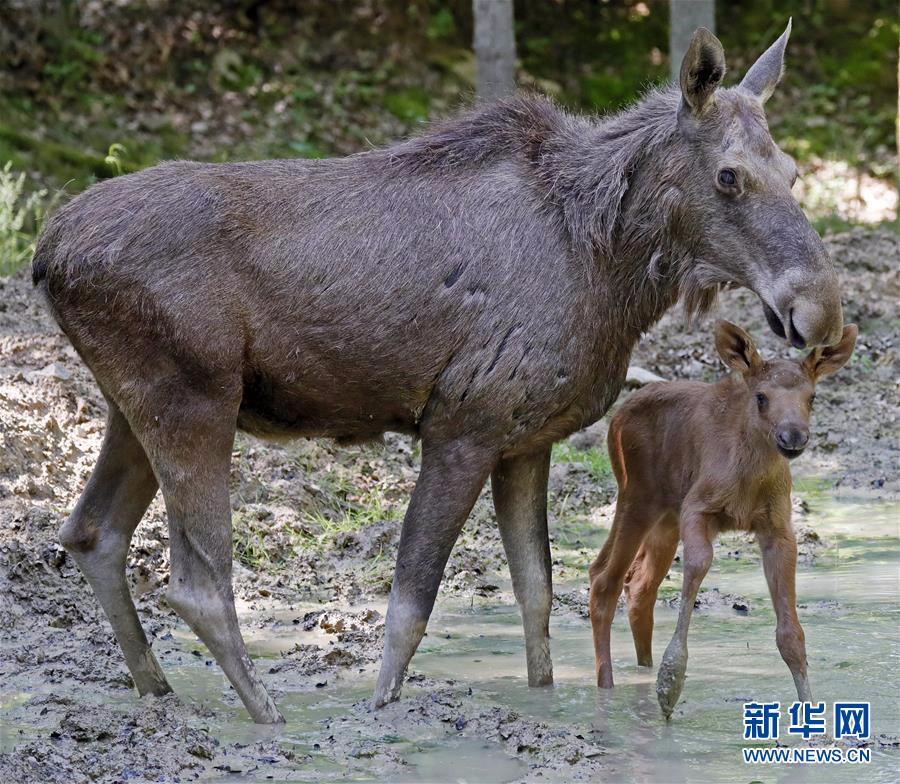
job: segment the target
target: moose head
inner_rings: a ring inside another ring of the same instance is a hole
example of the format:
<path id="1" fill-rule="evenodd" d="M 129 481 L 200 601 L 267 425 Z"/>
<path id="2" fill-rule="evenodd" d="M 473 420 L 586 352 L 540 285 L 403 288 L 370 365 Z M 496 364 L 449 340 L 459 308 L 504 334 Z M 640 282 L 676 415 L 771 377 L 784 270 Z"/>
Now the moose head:
<path id="1" fill-rule="evenodd" d="M 785 48 L 791 31 L 790 21 L 784 33 L 759 57 L 736 87 L 721 88 L 726 69 L 723 47 L 716 37 L 703 27 L 696 31 L 680 68 L 681 99 L 677 117 L 681 159 L 690 174 L 679 183 L 690 214 L 693 257 L 702 269 L 694 273 L 710 282 L 735 284 L 749 288 L 759 296 L 771 330 L 798 348 L 836 343 L 842 336 L 842 314 L 837 277 L 821 239 L 810 224 L 791 192 L 798 173 L 794 161 L 775 144 L 768 129 L 764 106 L 782 77 Z"/>

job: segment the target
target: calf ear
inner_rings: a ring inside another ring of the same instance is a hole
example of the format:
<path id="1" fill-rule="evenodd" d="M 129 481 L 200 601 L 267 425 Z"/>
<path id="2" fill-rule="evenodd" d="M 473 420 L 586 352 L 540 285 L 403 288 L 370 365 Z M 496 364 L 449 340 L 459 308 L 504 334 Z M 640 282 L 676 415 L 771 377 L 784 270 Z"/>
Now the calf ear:
<path id="1" fill-rule="evenodd" d="M 858 327 L 854 324 L 848 324 L 844 328 L 841 340 L 835 345 L 814 349 L 805 359 L 803 365 L 812 376 L 816 380 L 822 377 L 837 372 L 850 358 L 854 349 L 858 335 Z"/>
<path id="2" fill-rule="evenodd" d="M 724 51 L 720 42 L 708 29 L 701 27 L 695 31 L 681 65 L 680 74 L 680 84 L 684 105 L 690 109 L 691 113 L 698 116 L 703 114 L 704 110 L 713 103 L 714 92 L 724 77 L 726 70 Z"/>
<path id="3" fill-rule="evenodd" d="M 762 364 L 762 360 L 757 351 L 749 334 L 738 326 L 722 319 L 715 324 L 715 338 L 716 348 L 721 358 L 728 367 L 745 375 L 756 369 Z"/>
<path id="4" fill-rule="evenodd" d="M 763 53 L 748 71 L 741 83 L 740 87 L 758 97 L 762 103 L 765 103 L 774 91 L 784 72 L 784 53 L 790 34 L 793 20 L 789 19 L 786 29 L 778 39 Z"/>

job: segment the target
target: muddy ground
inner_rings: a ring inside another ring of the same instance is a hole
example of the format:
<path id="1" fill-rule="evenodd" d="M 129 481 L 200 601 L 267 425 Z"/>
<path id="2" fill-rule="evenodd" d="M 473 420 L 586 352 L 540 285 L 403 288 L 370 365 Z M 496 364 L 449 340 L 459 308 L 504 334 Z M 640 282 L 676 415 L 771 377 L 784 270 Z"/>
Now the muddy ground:
<path id="1" fill-rule="evenodd" d="M 57 544 L 57 531 L 89 475 L 103 433 L 104 403 L 92 379 L 33 292 L 26 271 L 0 282 L 0 626 L 3 631 L 3 737 L 0 782 L 244 780 L 391 779 L 410 774 L 395 739 L 429 733 L 497 743 L 518 766 L 507 778 L 586 780 L 598 777 L 608 763 L 603 738 L 581 723 L 547 725 L 503 705 L 460 682 L 417 675 L 415 658 L 403 701 L 374 715 L 362 695 L 338 714 L 317 716 L 322 737 L 312 745 L 290 743 L 276 730 L 221 732 L 221 706 L 232 706 L 241 723 L 246 717 L 206 656 L 164 601 L 168 561 L 165 515 L 157 497 L 134 538 L 128 569 L 142 620 L 164 669 L 191 674 L 202 660 L 214 684 L 209 701 L 194 697 L 137 700 L 110 629 L 72 560 Z M 273 447 L 241 436 L 235 444 L 232 478 L 236 560 L 234 580 L 244 627 L 268 684 L 281 702 L 372 676 L 380 654 L 384 608 L 404 505 L 416 475 L 418 449 L 410 440 L 390 435 L 382 446 L 341 449 L 329 443 L 306 441 Z M 800 481 L 795 507 L 803 560 L 813 562 L 825 546 L 803 497 L 805 488 L 886 498 L 897 496 L 897 448 L 898 236 L 892 232 L 858 230 L 826 238 L 842 277 L 846 319 L 861 325 L 856 355 L 846 370 L 821 384 L 814 415 L 813 446 L 794 466 Z M 586 589 L 579 586 L 609 522 L 615 488 L 606 466 L 602 422 L 555 451 L 551 504 L 557 615 L 585 616 Z M 447 568 L 438 606 L 511 602 L 505 562 L 485 491 Z M 712 348 L 711 317 L 688 327 L 676 310 L 652 330 L 635 353 L 634 363 L 667 378 L 713 379 L 724 372 Z M 726 292 L 718 313 L 750 329 L 766 354 L 786 351 L 764 326 L 759 304 L 745 292 Z M 743 597 L 711 590 L 702 594 L 700 608 L 752 614 L 753 606 Z M 719 558 L 757 559 L 748 539 L 728 537 L 718 545 Z M 660 603 L 678 601 L 670 589 Z"/>

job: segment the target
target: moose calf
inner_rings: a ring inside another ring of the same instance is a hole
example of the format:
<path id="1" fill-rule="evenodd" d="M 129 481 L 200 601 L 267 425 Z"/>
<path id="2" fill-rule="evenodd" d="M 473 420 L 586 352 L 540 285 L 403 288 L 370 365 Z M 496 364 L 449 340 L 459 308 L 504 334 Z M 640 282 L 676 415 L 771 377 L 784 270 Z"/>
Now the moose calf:
<path id="1" fill-rule="evenodd" d="M 651 643 L 654 607 L 659 585 L 671 566 L 679 540 L 683 540 L 683 588 L 676 631 L 664 654 L 657 681 L 657 694 L 663 713 L 669 719 L 682 690 L 687 662 L 687 632 L 698 589 L 713 559 L 713 539 L 719 531 L 733 529 L 753 531 L 761 547 L 763 563 L 777 619 L 776 644 L 792 674 L 800 701 L 811 701 L 804 638 L 795 607 L 796 540 L 790 522 L 791 478 L 788 461 L 802 453 L 809 440 L 809 421 L 817 379 L 837 371 L 851 356 L 858 333 L 856 325 L 846 325 L 839 344 L 814 350 L 801 361 L 762 359 L 745 330 L 721 320 L 715 329 L 716 349 L 726 365 L 740 374 L 712 384 L 685 381 L 654 383 L 629 397 L 609 425 L 608 446 L 619 492 L 611 534 L 590 569 L 590 610 L 595 648 L 598 687 L 613 687 L 610 628 L 624 584 L 638 665 L 652 666 Z"/>

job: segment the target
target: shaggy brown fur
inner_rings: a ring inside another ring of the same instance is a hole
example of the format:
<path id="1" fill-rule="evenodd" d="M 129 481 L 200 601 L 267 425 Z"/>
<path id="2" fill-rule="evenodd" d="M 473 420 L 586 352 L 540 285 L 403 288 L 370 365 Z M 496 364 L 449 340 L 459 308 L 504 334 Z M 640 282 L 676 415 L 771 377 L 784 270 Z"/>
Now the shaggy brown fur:
<path id="1" fill-rule="evenodd" d="M 609 431 L 609 453 L 619 489 L 615 519 L 608 539 L 591 568 L 590 610 L 594 636 L 598 686 L 613 687 L 610 629 L 623 583 L 628 597 L 629 617 L 639 665 L 650 666 L 654 606 L 659 585 L 669 571 L 679 540 L 684 540 L 684 581 L 678 626 L 660 667 L 657 690 L 661 708 L 669 717 L 681 692 L 687 663 L 687 630 L 699 586 L 712 561 L 712 541 L 720 530 L 739 529 L 753 532 L 759 541 L 778 622 L 777 644 L 793 675 L 801 702 L 810 700 L 803 631 L 797 619 L 795 589 L 796 543 L 791 524 L 791 478 L 788 461 L 802 453 L 808 443 L 810 414 L 817 380 L 838 370 L 850 359 L 857 336 L 856 325 L 847 325 L 837 346 L 812 351 L 803 362 L 761 359 L 746 332 L 725 321 L 716 326 L 716 345 L 723 362 L 741 375 L 712 384 L 684 381 L 651 384 L 628 398 L 612 420 Z"/>

